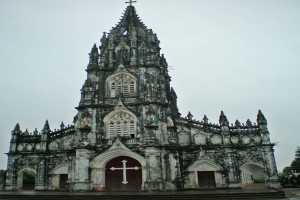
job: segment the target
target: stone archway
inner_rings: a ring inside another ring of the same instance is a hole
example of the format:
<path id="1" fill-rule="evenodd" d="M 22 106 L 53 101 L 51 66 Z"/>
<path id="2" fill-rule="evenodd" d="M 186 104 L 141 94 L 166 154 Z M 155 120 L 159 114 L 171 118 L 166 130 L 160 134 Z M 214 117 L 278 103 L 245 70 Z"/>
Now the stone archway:
<path id="1" fill-rule="evenodd" d="M 225 187 L 225 182 L 221 173 L 222 169 L 222 168 L 211 160 L 209 159 L 203 159 L 195 162 L 188 167 L 189 177 L 188 175 L 189 180 L 185 182 L 185 188 L 188 189 L 204 189 L 221 188 Z"/>
<path id="2" fill-rule="evenodd" d="M 246 163 L 240 167 L 241 173 L 241 180 L 243 187 L 256 183 L 264 183 L 265 181 L 264 168 L 258 164 L 254 163 Z"/>
<path id="3" fill-rule="evenodd" d="M 51 176 L 51 182 L 49 188 L 51 190 L 67 190 L 69 185 L 67 181 L 68 181 L 69 175 L 69 164 L 63 164 L 61 165 L 60 165 L 51 170 L 51 172 L 49 173 Z"/>
<path id="4" fill-rule="evenodd" d="M 21 170 L 20 170 L 17 175 L 17 190 L 34 190 L 36 181 L 36 171 L 33 169 L 29 168 L 25 168 Z"/>
<path id="5" fill-rule="evenodd" d="M 105 168 L 108 162 L 118 157 L 124 156 L 129 157 L 139 162 L 141 166 L 142 176 L 141 190 L 144 190 L 144 184 L 146 180 L 146 161 L 143 157 L 138 154 L 131 151 L 117 139 L 110 149 L 103 153 L 97 156 L 92 160 L 90 165 L 92 169 L 91 176 L 92 186 L 93 190 L 98 191 L 105 191 L 106 189 L 105 172 Z"/>

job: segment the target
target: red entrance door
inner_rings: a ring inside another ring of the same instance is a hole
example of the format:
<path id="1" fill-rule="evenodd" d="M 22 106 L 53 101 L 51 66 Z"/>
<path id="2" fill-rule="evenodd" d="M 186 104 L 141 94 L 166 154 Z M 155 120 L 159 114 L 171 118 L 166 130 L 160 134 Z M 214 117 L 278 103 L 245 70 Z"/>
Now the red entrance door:
<path id="1" fill-rule="evenodd" d="M 197 172 L 198 178 L 198 182 L 200 190 L 201 189 L 211 189 L 216 188 L 215 178 L 214 171 L 199 171 Z"/>
<path id="2" fill-rule="evenodd" d="M 120 157 L 118 157 L 110 161 L 106 164 L 105 171 L 105 180 L 106 190 L 109 191 L 136 191 L 141 190 L 142 180 L 142 173 L 141 164 L 136 160 L 132 158 L 124 156 Z"/>

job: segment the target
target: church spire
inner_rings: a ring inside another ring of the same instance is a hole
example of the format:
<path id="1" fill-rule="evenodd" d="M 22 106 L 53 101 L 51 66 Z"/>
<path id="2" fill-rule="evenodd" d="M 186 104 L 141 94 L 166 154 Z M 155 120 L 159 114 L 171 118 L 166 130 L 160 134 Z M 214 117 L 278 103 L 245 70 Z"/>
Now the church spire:
<path id="1" fill-rule="evenodd" d="M 126 8 L 125 12 L 116 28 L 122 27 L 126 27 L 128 29 L 130 26 L 141 27 L 145 28 L 145 26 L 141 21 L 139 17 L 136 12 L 135 7 L 131 5 L 130 5 Z"/>
<path id="2" fill-rule="evenodd" d="M 108 33 L 104 33 L 101 39 L 100 54 L 100 64 L 101 68 L 115 68 L 119 65 L 121 61 L 123 62 L 125 67 L 132 66 L 158 66 L 162 61 L 160 53 L 159 41 L 156 34 L 152 30 L 147 28 L 138 16 L 135 7 L 131 4 L 135 2 L 130 0 L 130 5 L 126 9 L 119 22 Z M 164 64 L 167 65 L 166 61 Z"/>

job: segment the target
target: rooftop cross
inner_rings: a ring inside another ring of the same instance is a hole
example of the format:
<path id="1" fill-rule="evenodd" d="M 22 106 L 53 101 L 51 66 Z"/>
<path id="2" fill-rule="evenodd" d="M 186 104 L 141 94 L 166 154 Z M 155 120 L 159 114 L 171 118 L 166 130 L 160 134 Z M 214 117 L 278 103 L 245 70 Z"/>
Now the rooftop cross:
<path id="1" fill-rule="evenodd" d="M 129 2 L 125 2 L 125 3 L 129 3 L 131 7 L 132 5 L 132 3 L 136 3 L 138 1 L 129 0 Z"/>

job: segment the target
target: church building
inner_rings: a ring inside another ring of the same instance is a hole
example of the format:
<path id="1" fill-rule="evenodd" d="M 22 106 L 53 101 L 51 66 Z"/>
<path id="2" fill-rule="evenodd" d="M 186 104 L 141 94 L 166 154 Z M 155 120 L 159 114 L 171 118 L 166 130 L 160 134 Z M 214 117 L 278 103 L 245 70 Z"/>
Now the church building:
<path id="1" fill-rule="evenodd" d="M 238 121 L 230 125 L 225 114 L 221 112 L 218 124 L 211 124 L 205 114 L 202 120 L 195 120 L 190 112 L 185 118 L 179 113 L 177 105 L 177 97 L 174 88 L 170 87 L 171 78 L 168 73 L 168 64 L 164 55 L 160 53 L 160 42 L 156 34 L 150 29 L 146 27 L 138 16 L 131 0 L 119 23 L 108 32 L 103 34 L 100 47 L 93 45 L 89 57 L 89 62 L 86 69 L 87 77 L 81 89 L 81 97 L 73 124 L 66 126 L 62 123 L 59 129 L 51 130 L 47 120 L 40 133 L 36 128 L 31 134 L 27 129 L 23 132 L 18 123 L 12 132 L 8 157 L 7 176 L 5 190 L 21 190 L 30 188 L 36 190 L 100 191 L 156 191 L 225 188 L 241 188 L 253 183 L 262 183 L 268 188 L 279 188 L 276 165 L 273 151 L 274 143 L 271 143 L 266 119 L 259 109 L 257 116 L 257 123 L 252 123 L 249 119 L 245 124 Z M 27 181 L 31 176 L 32 182 Z"/>

